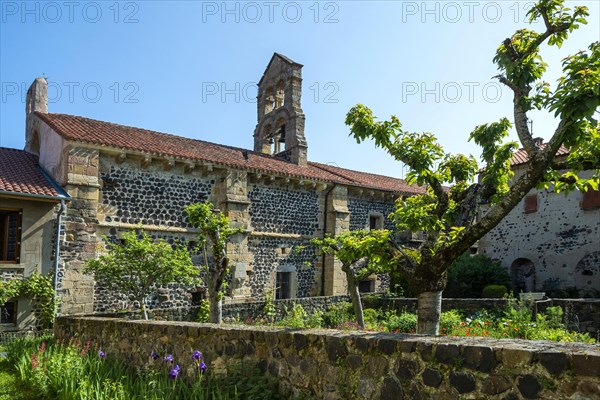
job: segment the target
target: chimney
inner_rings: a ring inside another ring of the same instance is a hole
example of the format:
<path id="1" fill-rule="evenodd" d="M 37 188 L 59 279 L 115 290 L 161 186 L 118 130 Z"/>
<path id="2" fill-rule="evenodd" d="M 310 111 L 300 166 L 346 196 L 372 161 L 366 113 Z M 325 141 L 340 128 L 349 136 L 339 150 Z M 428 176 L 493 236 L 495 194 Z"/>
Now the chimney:
<path id="1" fill-rule="evenodd" d="M 48 113 L 48 85 L 45 78 L 38 77 L 33 82 L 27 91 L 26 102 L 26 143 L 25 150 L 39 155 L 39 134 L 36 129 L 35 125 L 36 119 L 34 112 Z"/>

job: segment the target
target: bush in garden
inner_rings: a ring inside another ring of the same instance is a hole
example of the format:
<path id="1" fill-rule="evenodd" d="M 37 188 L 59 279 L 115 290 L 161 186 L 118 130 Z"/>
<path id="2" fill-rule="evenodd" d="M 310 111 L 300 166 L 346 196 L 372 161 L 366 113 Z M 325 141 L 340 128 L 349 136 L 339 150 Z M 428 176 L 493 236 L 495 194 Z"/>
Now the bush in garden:
<path id="1" fill-rule="evenodd" d="M 503 285 L 488 285 L 483 289 L 482 294 L 482 298 L 500 298 L 505 297 L 503 296 L 507 294 L 507 287 Z"/>
<path id="2" fill-rule="evenodd" d="M 447 286 L 443 293 L 443 297 L 448 298 L 476 298 L 480 297 L 484 288 L 489 285 L 503 285 L 510 288 L 510 277 L 506 270 L 498 262 L 491 259 L 485 255 L 477 255 L 463 254 L 448 268 L 448 281 Z"/>
<path id="3" fill-rule="evenodd" d="M 355 320 L 352 304 L 348 302 L 341 302 L 332 305 L 322 316 L 323 322 L 326 327 L 336 327 L 341 325 L 346 322 Z"/>

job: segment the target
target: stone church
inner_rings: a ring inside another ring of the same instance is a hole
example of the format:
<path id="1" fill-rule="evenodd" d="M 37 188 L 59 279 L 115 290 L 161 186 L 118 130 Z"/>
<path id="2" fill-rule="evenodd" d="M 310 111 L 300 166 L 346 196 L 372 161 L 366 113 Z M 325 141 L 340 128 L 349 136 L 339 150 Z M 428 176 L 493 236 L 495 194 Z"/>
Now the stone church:
<path id="1" fill-rule="evenodd" d="M 183 209 L 188 204 L 210 200 L 229 217 L 231 224 L 245 228 L 227 247 L 231 262 L 231 297 L 242 299 L 261 299 L 271 290 L 280 298 L 344 294 L 347 288 L 341 267 L 332 256 L 319 256 L 308 246 L 298 253 L 292 249 L 313 239 L 357 229 L 393 228 L 388 217 L 397 198 L 423 192 L 423 188 L 409 185 L 399 179 L 345 169 L 308 161 L 308 143 L 304 132 L 305 116 L 301 108 L 302 66 L 282 55 L 274 53 L 258 85 L 258 120 L 254 132 L 254 150 L 243 149 L 70 115 L 48 112 L 47 82 L 41 78 L 35 80 L 28 91 L 26 105 L 26 151 L 38 157 L 40 166 L 71 196 L 64 213 L 58 272 L 58 291 L 62 300 L 61 313 L 85 313 L 131 307 L 127 300 L 107 291 L 82 272 L 85 260 L 96 257 L 103 234 L 117 241 L 122 233 L 141 224 L 152 236 L 170 241 L 182 240 L 194 242 L 197 238 L 195 230 L 187 221 Z M 157 295 L 149 300 L 151 307 L 187 306 L 198 299 L 197 289 L 173 285 L 159 290 Z M 386 278 L 374 276 L 360 285 L 364 291 L 385 290 Z"/>

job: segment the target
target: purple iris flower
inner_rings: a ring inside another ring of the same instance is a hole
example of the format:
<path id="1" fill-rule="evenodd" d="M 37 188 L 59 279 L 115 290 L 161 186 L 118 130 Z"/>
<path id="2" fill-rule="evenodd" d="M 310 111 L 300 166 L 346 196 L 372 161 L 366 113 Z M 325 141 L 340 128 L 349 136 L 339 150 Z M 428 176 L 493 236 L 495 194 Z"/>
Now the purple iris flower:
<path id="1" fill-rule="evenodd" d="M 180 373 L 180 369 L 179 365 L 175 365 L 171 370 L 168 375 L 168 378 L 173 380 L 177 378 L 178 377 Z"/>
<path id="2" fill-rule="evenodd" d="M 207 369 L 207 365 L 202 361 L 199 365 L 198 368 L 201 372 L 203 374 L 205 373 Z"/>
<path id="3" fill-rule="evenodd" d="M 106 356 L 104 351 L 100 350 L 98 353 L 99 358 L 104 359 L 105 357 Z"/>
<path id="4" fill-rule="evenodd" d="M 155 360 L 157 360 L 159 358 L 159 354 L 157 352 L 153 351 L 151 354 L 151 357 Z"/>
<path id="5" fill-rule="evenodd" d="M 173 356 L 170 354 L 165 357 L 164 358 L 164 362 L 167 363 L 173 364 Z"/>
<path id="6" fill-rule="evenodd" d="M 195 360 L 199 360 L 203 359 L 203 356 L 201 352 L 199 351 L 194 351 L 193 356 L 192 354 L 192 359 Z"/>

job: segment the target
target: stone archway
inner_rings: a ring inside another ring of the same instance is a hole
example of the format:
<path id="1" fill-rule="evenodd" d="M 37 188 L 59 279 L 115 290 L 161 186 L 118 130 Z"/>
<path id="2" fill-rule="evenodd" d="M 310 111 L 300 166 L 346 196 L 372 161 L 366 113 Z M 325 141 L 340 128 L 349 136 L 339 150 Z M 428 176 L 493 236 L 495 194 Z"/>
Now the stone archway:
<path id="1" fill-rule="evenodd" d="M 535 267 L 533 262 L 526 258 L 517 258 L 511 265 L 511 275 L 513 286 L 516 292 L 534 292 L 536 289 Z"/>
<path id="2" fill-rule="evenodd" d="M 600 251 L 596 251 L 588 254 L 581 259 L 576 266 L 574 272 L 574 285 L 584 293 L 594 291 L 592 290 L 600 291 Z"/>

